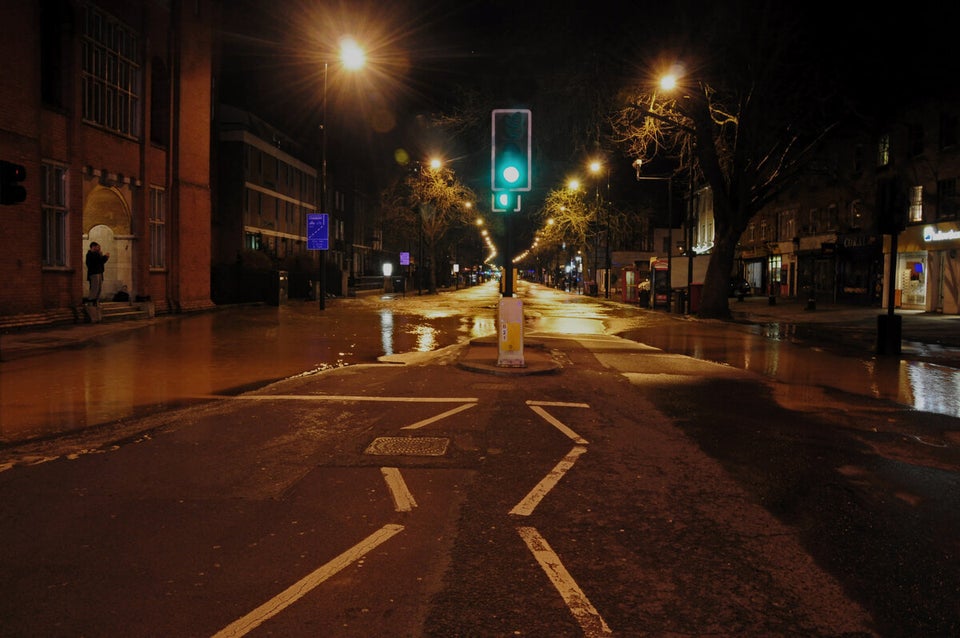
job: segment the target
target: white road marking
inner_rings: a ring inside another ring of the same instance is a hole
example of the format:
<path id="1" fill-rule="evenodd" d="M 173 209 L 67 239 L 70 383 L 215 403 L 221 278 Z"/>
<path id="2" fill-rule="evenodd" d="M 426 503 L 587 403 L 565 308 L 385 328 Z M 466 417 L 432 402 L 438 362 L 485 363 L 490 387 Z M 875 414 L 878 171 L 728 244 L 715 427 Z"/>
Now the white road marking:
<path id="1" fill-rule="evenodd" d="M 462 405 L 435 416 L 429 418 L 407 426 L 400 429 L 416 429 L 427 425 L 434 422 L 476 406 L 478 404 L 474 402 Z"/>
<path id="2" fill-rule="evenodd" d="M 534 527 L 518 527 L 518 531 L 537 561 L 561 596 L 582 629 L 587 638 L 612 634 L 611 630 L 563 565 L 557 555 Z"/>
<path id="3" fill-rule="evenodd" d="M 212 398 L 250 400 L 303 400 L 326 401 L 367 402 L 399 402 L 422 403 L 451 403 L 478 402 L 479 398 L 461 397 L 386 397 L 355 395 L 241 395 L 233 397 L 219 396 L 212 396 Z"/>
<path id="4" fill-rule="evenodd" d="M 417 504 L 413 496 L 409 490 L 398 468 L 392 467 L 383 467 L 381 471 L 394 503 L 395 511 L 400 512 L 411 511 Z"/>
<path id="5" fill-rule="evenodd" d="M 369 536 L 365 540 L 344 552 L 243 617 L 237 620 L 215 634 L 213 638 L 233 638 L 245 635 L 298 600 L 320 584 L 397 534 L 405 528 L 401 525 L 389 524 Z"/>
<path id="6" fill-rule="evenodd" d="M 563 407 L 590 408 L 589 404 L 583 403 L 561 402 L 527 400 L 525 404 L 532 406 Z"/>
<path id="7" fill-rule="evenodd" d="M 578 457 L 587 451 L 587 447 L 575 446 L 513 509 L 509 513 L 515 515 L 527 516 L 531 514 L 540 501 L 552 490 L 567 471 L 572 468 Z"/>
<path id="8" fill-rule="evenodd" d="M 582 445 L 586 445 L 588 442 L 572 430 L 557 419 L 545 411 L 542 407 L 535 405 L 530 405 L 531 410 L 532 410 L 575 442 Z"/>

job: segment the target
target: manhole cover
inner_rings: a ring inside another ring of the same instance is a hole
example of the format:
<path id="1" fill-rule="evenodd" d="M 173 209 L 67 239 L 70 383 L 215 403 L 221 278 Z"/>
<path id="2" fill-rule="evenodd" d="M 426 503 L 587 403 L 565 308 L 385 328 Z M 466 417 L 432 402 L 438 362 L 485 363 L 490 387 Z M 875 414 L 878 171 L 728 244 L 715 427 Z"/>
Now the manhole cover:
<path id="1" fill-rule="evenodd" d="M 402 455 L 425 456 L 443 456 L 446 452 L 450 439 L 438 437 L 378 437 L 371 442 L 364 453 L 374 455 Z"/>

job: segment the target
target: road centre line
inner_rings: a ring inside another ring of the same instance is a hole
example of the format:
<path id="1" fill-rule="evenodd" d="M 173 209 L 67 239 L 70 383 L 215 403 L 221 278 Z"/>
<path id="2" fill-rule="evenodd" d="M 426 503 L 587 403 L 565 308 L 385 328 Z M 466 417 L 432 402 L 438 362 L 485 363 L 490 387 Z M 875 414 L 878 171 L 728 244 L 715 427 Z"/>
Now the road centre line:
<path id="1" fill-rule="evenodd" d="M 408 512 L 418 506 L 412 494 L 409 490 L 400 472 L 399 468 L 393 467 L 382 467 L 381 471 L 394 503 L 395 511 L 400 512 Z"/>
<path id="2" fill-rule="evenodd" d="M 427 425 L 434 422 L 453 415 L 470 408 L 474 407 L 478 404 L 474 402 L 465 404 L 452 409 L 445 412 L 404 427 L 400 429 L 416 429 Z"/>
<path id="3" fill-rule="evenodd" d="M 234 638 L 245 635 L 304 596 L 320 584 L 394 536 L 404 529 L 402 525 L 388 524 L 372 534 L 358 544 L 342 553 L 262 605 L 218 632 L 212 638 Z"/>
<path id="4" fill-rule="evenodd" d="M 541 407 L 536 405 L 530 405 L 531 410 L 532 410 L 543 418 L 549 423 L 566 435 L 576 443 L 583 445 L 588 444 L 588 441 L 584 439 L 577 434 L 570 428 L 548 413 Z"/>
<path id="5" fill-rule="evenodd" d="M 529 400 L 525 402 L 529 406 L 563 407 L 590 408 L 589 404 L 583 403 L 540 401 Z"/>
<path id="6" fill-rule="evenodd" d="M 366 402 L 398 402 L 421 403 L 451 403 L 478 402 L 480 398 L 462 397 L 385 397 L 354 395 L 242 395 L 233 397 L 215 397 L 221 399 L 228 398 L 248 400 L 304 400 L 327 401 Z"/>
<path id="7" fill-rule="evenodd" d="M 556 485 L 568 470 L 572 468 L 578 457 L 587 451 L 587 447 L 575 446 L 515 507 L 510 510 L 509 514 L 524 516 L 530 515 L 539 503 Z"/>
<path id="8" fill-rule="evenodd" d="M 563 565 L 558 556 L 534 527 L 517 527 L 518 532 L 535 558 L 563 599 L 587 638 L 612 634 L 611 630 Z"/>

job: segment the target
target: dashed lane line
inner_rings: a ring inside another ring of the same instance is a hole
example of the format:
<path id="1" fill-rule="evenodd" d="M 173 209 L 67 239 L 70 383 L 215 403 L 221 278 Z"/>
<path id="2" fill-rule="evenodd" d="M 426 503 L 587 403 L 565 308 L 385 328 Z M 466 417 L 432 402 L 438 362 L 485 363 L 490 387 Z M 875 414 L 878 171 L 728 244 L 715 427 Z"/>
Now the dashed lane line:
<path id="1" fill-rule="evenodd" d="M 382 467 L 381 471 L 394 503 L 395 511 L 400 512 L 408 512 L 418 506 L 412 494 L 409 490 L 400 472 L 399 468 L 393 467 Z"/>

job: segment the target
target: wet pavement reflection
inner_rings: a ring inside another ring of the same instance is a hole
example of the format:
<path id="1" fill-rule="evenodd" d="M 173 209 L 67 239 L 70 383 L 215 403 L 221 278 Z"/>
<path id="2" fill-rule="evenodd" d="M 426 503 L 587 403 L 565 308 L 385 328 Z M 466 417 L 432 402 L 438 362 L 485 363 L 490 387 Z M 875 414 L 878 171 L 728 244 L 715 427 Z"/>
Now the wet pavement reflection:
<path id="1" fill-rule="evenodd" d="M 823 388 L 890 401 L 919 410 L 960 417 L 960 370 L 954 367 L 921 361 L 911 361 L 847 350 L 842 352 L 808 343 L 796 343 L 783 336 L 793 333 L 791 329 L 774 329 L 769 326 L 761 330 L 736 324 L 704 323 L 692 321 L 665 321 L 651 327 L 627 330 L 621 336 L 671 352 L 726 364 L 760 374 L 786 384 L 782 394 L 799 404 L 821 397 Z"/>
<path id="2" fill-rule="evenodd" d="M 495 283 L 441 295 L 399 295 L 335 301 L 320 312 L 316 304 L 295 300 L 281 307 L 250 306 L 155 319 L 148 325 L 98 337 L 75 347 L 53 349 L 31 356 L 2 362 L 0 390 L 0 444 L 87 428 L 220 395 L 239 393 L 279 380 L 335 367 L 374 362 L 383 355 L 433 351 L 474 338 L 495 335 L 498 292 Z M 796 342 L 796 330 L 787 325 L 753 325 L 686 319 L 658 311 L 644 311 L 539 286 L 524 290 L 525 331 L 572 335 L 615 334 L 676 354 L 683 354 L 752 371 L 782 383 L 780 394 L 799 404 L 822 400 L 824 389 L 887 400 L 924 411 L 960 417 L 960 369 L 927 361 L 908 361 Z"/>
<path id="3" fill-rule="evenodd" d="M 321 313 L 314 304 L 294 302 L 280 308 L 256 306 L 175 317 L 159 318 L 151 325 L 101 337 L 74 348 L 50 350 L 42 354 L 3 362 L 0 389 L 0 442 L 10 442 L 71 431 L 147 413 L 220 394 L 233 394 L 282 379 L 333 367 L 375 362 L 380 355 L 416 351 L 431 351 L 451 344 L 478 329 L 464 316 L 434 313 L 428 318 L 418 314 L 396 313 L 387 307 L 375 312 L 356 304 L 331 304 Z M 492 320 L 484 317 L 477 324 L 492 326 Z"/>

